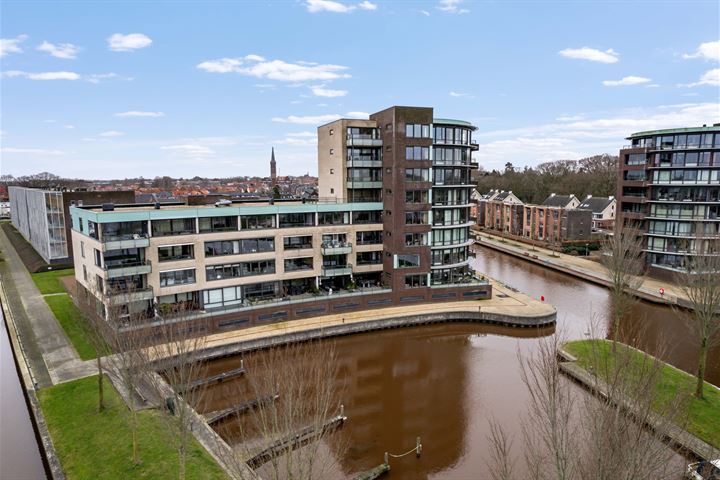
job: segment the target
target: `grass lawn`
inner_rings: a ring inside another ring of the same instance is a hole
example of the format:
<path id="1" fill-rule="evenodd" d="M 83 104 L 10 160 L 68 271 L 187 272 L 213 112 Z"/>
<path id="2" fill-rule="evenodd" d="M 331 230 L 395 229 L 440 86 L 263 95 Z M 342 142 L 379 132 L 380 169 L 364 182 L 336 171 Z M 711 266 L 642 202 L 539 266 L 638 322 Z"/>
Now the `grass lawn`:
<path id="1" fill-rule="evenodd" d="M 52 438 L 64 471 L 68 479 L 177 479 L 177 456 L 172 444 L 167 442 L 167 433 L 160 417 L 163 413 L 156 411 L 139 411 L 139 446 L 142 463 L 138 466 L 133 466 L 131 461 L 132 453 L 131 431 L 128 425 L 128 410 L 110 383 L 106 381 L 105 395 L 108 407 L 103 413 L 97 413 L 97 375 L 39 390 L 40 403 Z M 222 479 L 227 477 L 208 453 L 193 439 L 188 453 L 187 464 L 187 479 Z"/>
<path id="2" fill-rule="evenodd" d="M 688 431 L 716 448 L 720 448 L 720 391 L 705 381 L 704 398 L 700 400 L 694 397 L 696 378 L 667 364 L 663 364 L 660 373 L 660 378 L 656 388 L 657 399 L 658 405 L 668 404 L 678 393 L 690 399 L 687 426 Z M 577 358 L 580 366 L 587 368 L 595 361 L 604 366 L 609 359 L 608 364 L 612 365 L 611 350 L 611 342 L 603 340 L 583 340 L 566 343 L 564 349 Z M 640 362 L 648 356 L 638 351 L 630 349 L 633 361 Z M 595 372 L 603 372 L 602 368 L 595 368 Z"/>
<path id="3" fill-rule="evenodd" d="M 44 272 L 31 274 L 34 282 L 42 294 L 65 293 L 66 291 L 59 279 L 59 277 L 74 275 L 74 269 L 64 269 L 60 270 L 55 270 Z"/>
<path id="4" fill-rule="evenodd" d="M 43 297 L 76 350 L 82 360 L 88 360 L 96 357 L 96 351 L 89 339 L 90 333 L 84 317 L 67 294 L 51 296 Z"/>

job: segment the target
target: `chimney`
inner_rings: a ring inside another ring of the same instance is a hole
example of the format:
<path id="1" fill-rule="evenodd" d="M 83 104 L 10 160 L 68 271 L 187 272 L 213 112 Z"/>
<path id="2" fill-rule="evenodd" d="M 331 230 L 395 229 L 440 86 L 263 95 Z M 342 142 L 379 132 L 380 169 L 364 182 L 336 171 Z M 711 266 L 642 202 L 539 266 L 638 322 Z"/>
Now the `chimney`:
<path id="1" fill-rule="evenodd" d="M 610 196 L 607 198 L 611 201 L 614 200 L 614 196 L 610 195 L 612 196 Z"/>

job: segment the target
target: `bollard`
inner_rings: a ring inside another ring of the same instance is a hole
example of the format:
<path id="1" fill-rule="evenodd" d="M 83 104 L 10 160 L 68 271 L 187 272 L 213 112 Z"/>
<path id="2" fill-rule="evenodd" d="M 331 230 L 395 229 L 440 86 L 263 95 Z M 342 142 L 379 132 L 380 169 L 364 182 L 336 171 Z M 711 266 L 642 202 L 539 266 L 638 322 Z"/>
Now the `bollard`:
<path id="1" fill-rule="evenodd" d="M 240 368 L 243 369 L 244 369 L 244 359 L 241 359 L 240 362 Z"/>
<path id="2" fill-rule="evenodd" d="M 420 457 L 422 449 L 421 438 L 418 436 L 416 439 L 416 456 L 419 457 Z"/>
<path id="3" fill-rule="evenodd" d="M 344 406 L 342 403 L 340 406 L 340 415 L 338 416 L 343 417 L 344 417 Z"/>
<path id="4" fill-rule="evenodd" d="M 385 452 L 384 455 L 384 464 L 387 466 L 389 466 L 389 457 L 388 452 Z"/>

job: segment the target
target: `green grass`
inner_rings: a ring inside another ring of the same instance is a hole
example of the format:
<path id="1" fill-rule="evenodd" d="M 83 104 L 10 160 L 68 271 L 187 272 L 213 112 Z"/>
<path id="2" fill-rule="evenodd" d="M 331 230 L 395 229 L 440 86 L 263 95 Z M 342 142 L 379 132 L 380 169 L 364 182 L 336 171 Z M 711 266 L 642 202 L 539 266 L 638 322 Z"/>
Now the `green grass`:
<path id="1" fill-rule="evenodd" d="M 44 272 L 31 274 L 33 280 L 40 291 L 44 295 L 58 293 L 65 293 L 66 291 L 59 278 L 65 276 L 70 276 L 74 275 L 74 269 L 62 269 L 60 270 L 55 270 Z"/>
<path id="2" fill-rule="evenodd" d="M 167 436 L 167 431 L 160 416 L 165 413 L 152 410 L 139 412 L 139 450 L 142 463 L 136 467 L 132 463 L 132 450 L 131 431 L 128 424 L 129 412 L 112 386 L 106 381 L 105 396 L 108 408 L 101 413 L 97 413 L 97 375 L 39 390 L 40 403 L 56 450 L 67 479 L 177 479 L 177 454 Z M 212 458 L 193 438 L 187 456 L 187 479 L 222 479 L 227 477 Z"/>
<path id="3" fill-rule="evenodd" d="M 687 430 L 696 436 L 715 447 L 720 449 L 720 390 L 705 381 L 704 398 L 701 400 L 694 397 L 696 378 L 663 362 L 660 372 L 660 377 L 656 386 L 657 406 L 659 410 L 670 402 L 679 394 L 689 399 Z M 591 366 L 596 362 L 600 365 L 610 365 L 611 371 L 613 363 L 611 347 L 611 342 L 603 340 L 583 340 L 570 342 L 565 345 L 564 349 L 577 358 L 580 366 L 587 368 Z M 628 349 L 631 356 L 631 361 L 639 363 L 648 358 L 653 358 L 633 349 Z M 593 367 L 596 372 L 602 372 L 604 368 Z"/>
<path id="4" fill-rule="evenodd" d="M 91 333 L 85 319 L 80 311 L 74 304 L 68 294 L 52 296 L 43 297 L 66 334 L 75 348 L 82 360 L 87 360 L 96 358 L 96 351 L 90 339 Z"/>

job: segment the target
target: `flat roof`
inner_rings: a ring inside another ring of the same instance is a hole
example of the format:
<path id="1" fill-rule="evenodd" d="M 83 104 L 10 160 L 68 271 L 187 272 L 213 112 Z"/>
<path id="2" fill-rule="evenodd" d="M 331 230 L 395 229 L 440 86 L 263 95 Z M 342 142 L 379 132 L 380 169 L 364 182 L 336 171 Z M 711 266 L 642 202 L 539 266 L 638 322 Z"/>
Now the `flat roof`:
<path id="1" fill-rule="evenodd" d="M 473 129 L 473 130 L 477 128 L 469 122 L 461 120 L 451 119 L 437 118 L 433 118 L 433 124 L 438 125 L 452 125 L 465 127 Z"/>
<path id="2" fill-rule="evenodd" d="M 692 133 L 720 132 L 720 124 L 715 124 L 710 126 L 665 129 L 639 132 L 631 134 L 627 139 L 631 139 L 641 137 L 660 135 Z"/>

